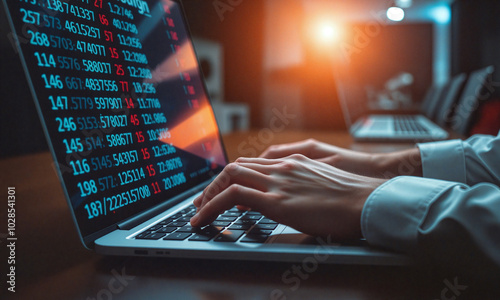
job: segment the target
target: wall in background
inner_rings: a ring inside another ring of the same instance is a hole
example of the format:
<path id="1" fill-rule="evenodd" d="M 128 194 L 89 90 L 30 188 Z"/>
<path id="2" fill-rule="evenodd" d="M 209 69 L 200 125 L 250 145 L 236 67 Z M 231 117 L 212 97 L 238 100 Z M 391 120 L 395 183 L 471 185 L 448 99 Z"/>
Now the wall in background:
<path id="1" fill-rule="evenodd" d="M 262 125 L 260 117 L 262 107 L 262 92 L 263 38 L 264 27 L 263 23 L 264 13 L 264 0 L 228 1 L 187 0 L 183 1 L 189 25 L 193 36 L 218 42 L 222 45 L 224 53 L 224 69 L 225 102 L 240 102 L 247 103 L 250 108 L 250 123 L 254 128 Z"/>
<path id="2" fill-rule="evenodd" d="M 468 0 L 456 0 L 452 5 L 452 47 L 453 51 L 452 60 L 452 72 L 454 75 L 463 72 L 470 72 L 489 65 L 494 65 L 496 70 L 495 75 L 496 81 L 500 81 L 500 23 L 497 18 L 500 14 L 500 1 L 496 0 L 466 1 Z"/>

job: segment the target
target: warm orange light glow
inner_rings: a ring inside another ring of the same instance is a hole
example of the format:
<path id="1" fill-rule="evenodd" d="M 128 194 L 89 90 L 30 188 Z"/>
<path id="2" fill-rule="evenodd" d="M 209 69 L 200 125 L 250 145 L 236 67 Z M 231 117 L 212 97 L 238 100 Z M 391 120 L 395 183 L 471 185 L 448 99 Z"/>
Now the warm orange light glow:
<path id="1" fill-rule="evenodd" d="M 316 21 L 310 28 L 311 36 L 314 37 L 318 46 L 327 47 L 333 47 L 339 43 L 343 36 L 343 31 L 341 27 L 336 23 L 327 18 L 323 18 Z"/>
<path id="2" fill-rule="evenodd" d="M 195 113 L 180 123 L 175 125 L 170 131 L 172 137 L 161 140 L 164 142 L 170 143 L 174 146 L 181 149 L 189 149 L 192 144 L 197 144 L 208 136 L 212 136 L 217 133 L 216 123 L 209 105 L 204 105 L 203 108 L 199 108 Z"/>
<path id="3" fill-rule="evenodd" d="M 339 39 L 340 35 L 339 28 L 334 24 L 333 23 L 326 23 L 322 25 L 322 29 L 321 27 L 319 32 L 322 40 L 326 42 L 331 42 L 336 41 Z"/>
<path id="4" fill-rule="evenodd" d="M 224 157 L 220 155 L 222 151 L 220 143 L 213 143 L 218 140 L 218 131 L 217 124 L 212 109 L 208 104 L 208 100 L 204 99 L 202 102 L 204 105 L 197 109 L 195 113 L 188 117 L 183 119 L 181 123 L 177 124 L 169 130 L 171 137 L 163 139 L 161 141 L 168 144 L 206 159 L 213 159 L 216 164 L 225 165 Z"/>

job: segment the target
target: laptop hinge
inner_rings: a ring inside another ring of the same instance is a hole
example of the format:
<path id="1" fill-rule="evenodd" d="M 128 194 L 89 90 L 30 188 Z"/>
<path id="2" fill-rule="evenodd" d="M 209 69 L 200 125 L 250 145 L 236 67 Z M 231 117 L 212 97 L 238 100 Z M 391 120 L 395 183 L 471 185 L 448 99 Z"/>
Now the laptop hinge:
<path id="1" fill-rule="evenodd" d="M 188 191 L 183 193 L 160 204 L 146 211 L 131 217 L 123 222 L 117 224 L 118 229 L 125 230 L 129 230 L 148 220 L 181 202 L 201 191 L 212 180 L 209 180 L 193 188 Z"/>

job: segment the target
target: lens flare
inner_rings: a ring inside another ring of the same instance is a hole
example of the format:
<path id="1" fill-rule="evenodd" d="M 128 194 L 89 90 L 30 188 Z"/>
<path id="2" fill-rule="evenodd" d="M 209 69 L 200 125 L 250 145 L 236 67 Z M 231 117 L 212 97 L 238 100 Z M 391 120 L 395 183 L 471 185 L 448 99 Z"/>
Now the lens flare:
<path id="1" fill-rule="evenodd" d="M 338 28 L 331 24 L 326 24 L 321 28 L 320 35 L 321 33 L 321 38 L 327 41 L 332 41 L 337 39 L 339 35 Z"/>
<path id="2" fill-rule="evenodd" d="M 333 22 L 328 20 L 321 20 L 323 21 L 318 21 L 312 29 L 314 31 L 314 35 L 318 43 L 325 46 L 331 46 L 338 42 L 341 38 L 342 34 L 341 28 Z"/>

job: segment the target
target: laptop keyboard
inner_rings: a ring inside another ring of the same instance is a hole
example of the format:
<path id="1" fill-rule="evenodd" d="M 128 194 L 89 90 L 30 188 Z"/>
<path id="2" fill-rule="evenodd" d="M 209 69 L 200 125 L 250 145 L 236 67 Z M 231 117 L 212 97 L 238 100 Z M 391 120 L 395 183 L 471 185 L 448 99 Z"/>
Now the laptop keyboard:
<path id="1" fill-rule="evenodd" d="M 189 220 L 196 212 L 196 206 L 192 205 L 141 232 L 133 238 L 138 239 L 151 240 L 202 241 L 227 242 L 235 242 L 237 241 L 251 243 L 264 243 L 279 224 L 272 220 L 265 217 L 258 212 L 250 211 L 243 211 L 239 210 L 235 207 L 222 213 L 213 223 L 201 228 L 190 227 Z"/>
<path id="2" fill-rule="evenodd" d="M 422 125 L 418 120 L 418 119 L 412 116 L 395 116 L 394 119 L 394 129 L 396 133 L 401 134 L 406 134 L 410 133 L 417 134 L 424 134 L 429 132 L 427 128 Z"/>

